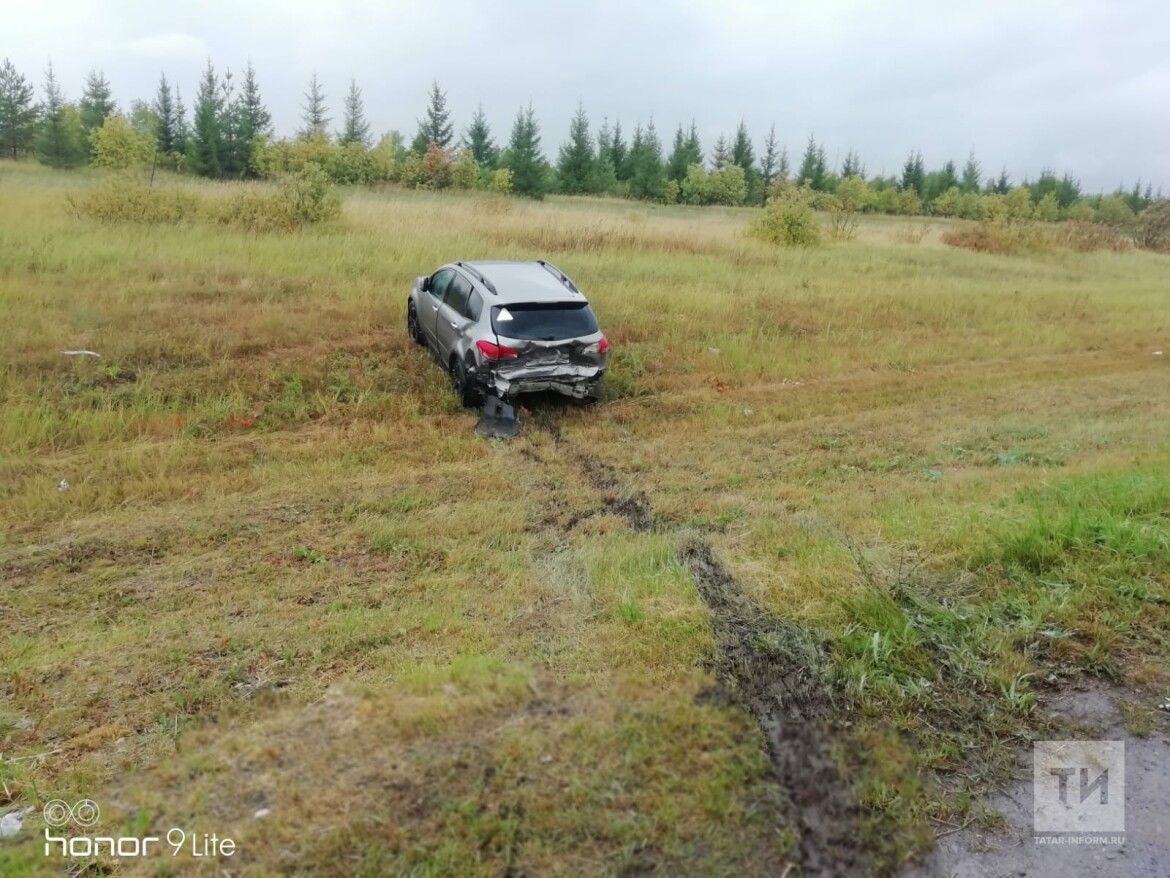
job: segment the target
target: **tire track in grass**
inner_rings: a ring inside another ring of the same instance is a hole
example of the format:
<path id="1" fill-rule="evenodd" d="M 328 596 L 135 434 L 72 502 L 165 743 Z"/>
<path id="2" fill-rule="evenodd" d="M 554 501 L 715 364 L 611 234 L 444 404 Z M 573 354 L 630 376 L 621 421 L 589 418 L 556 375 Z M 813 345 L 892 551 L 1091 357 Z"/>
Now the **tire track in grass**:
<path id="1" fill-rule="evenodd" d="M 790 815 L 799 832 L 796 854 L 802 875 L 832 876 L 867 872 L 867 862 L 860 834 L 860 810 L 850 784 L 840 775 L 829 748 L 835 710 L 831 691 L 823 681 L 821 650 L 807 630 L 766 614 L 752 601 L 705 541 L 694 539 L 682 546 L 680 556 L 708 609 L 717 646 L 715 669 L 720 682 L 732 701 L 755 718 L 762 733 L 775 776 L 788 795 Z"/>
<path id="2" fill-rule="evenodd" d="M 841 774 L 829 749 L 837 712 L 831 690 L 824 680 L 822 650 L 814 637 L 804 628 L 769 615 L 752 600 L 703 539 L 690 538 L 677 551 L 708 611 L 717 651 L 713 665 L 723 697 L 752 716 L 761 730 L 775 779 L 787 793 L 790 820 L 799 833 L 794 854 L 802 876 L 829 876 L 866 873 L 871 865 L 860 834 L 860 808 L 849 782 Z M 615 469 L 591 454 L 574 449 L 558 430 L 553 432 L 554 446 L 575 461 L 585 479 L 602 494 L 602 512 L 621 516 L 635 532 L 649 532 L 657 527 L 652 507 L 645 492 L 627 490 Z"/>

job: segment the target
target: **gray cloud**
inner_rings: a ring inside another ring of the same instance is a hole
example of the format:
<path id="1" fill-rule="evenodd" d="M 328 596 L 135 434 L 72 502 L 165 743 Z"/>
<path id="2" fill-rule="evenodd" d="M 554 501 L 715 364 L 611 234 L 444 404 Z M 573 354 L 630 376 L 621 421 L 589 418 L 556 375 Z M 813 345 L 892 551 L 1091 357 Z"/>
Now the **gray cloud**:
<path id="1" fill-rule="evenodd" d="M 104 68 L 121 102 L 150 97 L 162 69 L 191 96 L 204 59 L 238 70 L 251 58 L 280 133 L 295 130 L 304 85 L 314 70 L 325 84 L 336 119 L 351 75 L 363 86 L 373 127 L 412 134 L 433 77 L 447 90 L 457 122 L 463 126 L 481 100 L 499 139 L 505 139 L 517 107 L 532 100 L 541 121 L 546 152 L 553 156 L 579 98 L 595 120 L 620 117 L 626 130 L 652 115 L 665 142 L 677 124 L 695 119 L 707 145 L 744 119 L 759 145 L 772 121 L 794 160 L 812 131 L 834 158 L 858 149 L 870 173 L 897 171 L 910 148 L 921 148 L 931 166 L 975 152 L 990 173 L 1005 164 L 1016 180 L 1050 166 L 1077 174 L 1088 188 L 1108 188 L 1140 178 L 1170 185 L 1170 6 L 1157 0 L 1034 2 L 995 0 L 959 5 L 911 0 L 786 3 L 712 0 L 673 5 L 632 0 L 600 0 L 590 5 L 523 0 L 490 4 L 455 0 L 420 2 L 257 0 L 247 3 L 66 0 L 39 4 L 4 3 L 5 53 L 28 74 L 38 76 L 50 57 L 70 93 L 76 96 L 89 66 Z"/>

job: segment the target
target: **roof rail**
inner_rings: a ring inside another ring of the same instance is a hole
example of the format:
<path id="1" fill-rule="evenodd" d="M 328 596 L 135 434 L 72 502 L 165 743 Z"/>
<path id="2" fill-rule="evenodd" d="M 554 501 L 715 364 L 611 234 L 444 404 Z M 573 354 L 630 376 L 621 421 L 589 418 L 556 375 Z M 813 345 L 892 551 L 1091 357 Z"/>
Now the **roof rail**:
<path id="1" fill-rule="evenodd" d="M 466 263 L 457 261 L 456 265 L 472 274 L 480 283 L 494 295 L 498 295 L 498 291 L 494 284 L 476 268 Z"/>
<path id="2" fill-rule="evenodd" d="M 543 260 L 536 260 L 538 264 L 558 278 L 560 282 L 573 292 L 580 294 L 580 291 L 566 274 L 554 265 L 547 261 Z"/>

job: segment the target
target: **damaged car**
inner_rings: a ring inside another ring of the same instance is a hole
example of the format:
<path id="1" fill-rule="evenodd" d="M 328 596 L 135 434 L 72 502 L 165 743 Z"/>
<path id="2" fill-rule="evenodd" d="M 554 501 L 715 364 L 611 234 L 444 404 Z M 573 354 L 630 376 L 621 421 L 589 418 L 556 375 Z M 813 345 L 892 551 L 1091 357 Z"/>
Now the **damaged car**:
<path id="1" fill-rule="evenodd" d="M 428 346 L 448 371 L 464 406 L 478 406 L 489 396 L 508 401 L 519 394 L 551 390 L 585 402 L 596 401 L 601 395 L 609 344 L 586 297 L 566 274 L 545 260 L 530 262 L 506 261 L 455 262 L 443 266 L 430 275 L 417 278 L 410 293 L 407 310 L 407 332 L 416 343 Z"/>

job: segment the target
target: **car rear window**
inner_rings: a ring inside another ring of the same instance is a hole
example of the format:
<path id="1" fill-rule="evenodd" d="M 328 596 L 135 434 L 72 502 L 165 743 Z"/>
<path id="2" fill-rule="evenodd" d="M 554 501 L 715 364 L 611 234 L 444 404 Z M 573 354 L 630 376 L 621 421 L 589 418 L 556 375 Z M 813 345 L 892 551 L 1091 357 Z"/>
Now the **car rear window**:
<path id="1" fill-rule="evenodd" d="M 597 319 L 587 303 L 568 302 L 564 303 L 548 303 L 514 304 L 492 307 L 492 319 L 493 329 L 497 335 L 520 340 L 543 340 L 550 341 L 591 335 L 598 331 Z"/>

